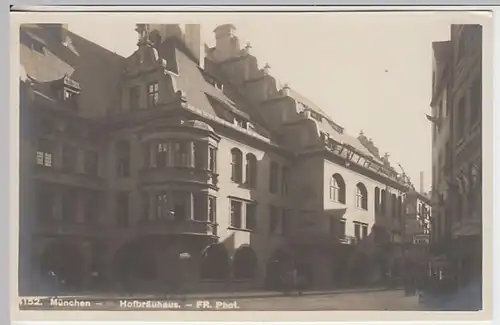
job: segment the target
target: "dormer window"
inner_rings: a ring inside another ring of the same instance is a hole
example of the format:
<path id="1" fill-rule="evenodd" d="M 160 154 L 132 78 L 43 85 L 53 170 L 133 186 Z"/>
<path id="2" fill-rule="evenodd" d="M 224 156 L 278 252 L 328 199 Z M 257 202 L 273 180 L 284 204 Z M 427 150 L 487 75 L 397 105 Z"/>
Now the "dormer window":
<path id="1" fill-rule="evenodd" d="M 148 107 L 153 107 L 157 105 L 158 104 L 159 94 L 159 89 L 158 82 L 154 82 L 149 84 L 148 85 Z"/>
<path id="2" fill-rule="evenodd" d="M 322 116 L 316 112 L 312 111 L 311 110 L 310 115 L 311 117 L 319 122 L 322 122 Z"/>
<path id="3" fill-rule="evenodd" d="M 67 100 L 72 98 L 77 95 L 77 93 L 68 89 L 64 89 L 64 100 Z"/>
<path id="4" fill-rule="evenodd" d="M 222 83 L 214 81 L 213 85 L 219 90 L 222 91 L 224 90 L 224 85 Z"/>
<path id="5" fill-rule="evenodd" d="M 81 89 L 79 83 L 73 80 L 70 77 L 66 76 L 65 77 L 54 82 L 52 85 L 56 95 L 60 100 L 64 102 L 66 106 L 73 109 L 77 108 L 76 102 L 76 98 L 80 93 Z"/>
<path id="6" fill-rule="evenodd" d="M 140 87 L 138 86 L 134 86 L 130 88 L 129 95 L 129 102 L 130 110 L 136 110 L 139 108 L 140 104 Z"/>

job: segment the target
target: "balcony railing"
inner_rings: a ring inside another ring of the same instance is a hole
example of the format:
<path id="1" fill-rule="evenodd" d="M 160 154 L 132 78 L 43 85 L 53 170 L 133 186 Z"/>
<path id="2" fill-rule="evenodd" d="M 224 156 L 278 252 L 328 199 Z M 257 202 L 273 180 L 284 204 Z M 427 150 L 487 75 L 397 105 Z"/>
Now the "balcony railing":
<path id="1" fill-rule="evenodd" d="M 359 242 L 356 237 L 352 236 L 340 236 L 333 234 L 329 232 L 318 230 L 303 230 L 294 232 L 287 236 L 291 242 L 301 245 L 339 245 L 337 244 L 346 245 L 355 245 Z"/>
<path id="2" fill-rule="evenodd" d="M 136 231 L 142 235 L 162 235 L 169 234 L 167 235 L 182 234 L 193 234 L 200 235 L 217 236 L 217 225 L 209 222 L 194 220 L 183 220 L 179 221 L 169 220 L 150 220 L 138 223 L 136 226 Z"/>
<path id="3" fill-rule="evenodd" d="M 59 183 L 70 186 L 79 187 L 91 188 L 97 190 L 104 189 L 105 182 L 103 178 L 82 173 L 75 173 L 67 172 L 59 168 L 43 166 L 36 164 L 34 170 L 33 176 L 37 179 L 53 183 Z"/>
<path id="4" fill-rule="evenodd" d="M 56 235 L 59 236 L 69 236 L 74 237 L 83 236 L 87 236 L 91 235 L 96 236 L 103 235 L 103 232 L 99 232 L 99 226 L 95 224 L 81 223 L 67 223 L 62 221 L 56 220 L 51 221 L 39 222 L 35 225 L 34 232 L 41 235 L 52 236 Z"/>
<path id="5" fill-rule="evenodd" d="M 354 245 L 358 243 L 360 241 L 354 236 L 340 236 L 338 239 L 341 244 L 348 245 Z"/>
<path id="6" fill-rule="evenodd" d="M 209 170 L 189 167 L 156 167 L 154 168 L 150 168 L 142 169 L 139 173 L 139 178 L 141 183 L 154 183 L 175 182 L 179 181 L 184 182 L 190 182 L 207 184 L 217 186 L 218 184 L 218 175 Z"/>

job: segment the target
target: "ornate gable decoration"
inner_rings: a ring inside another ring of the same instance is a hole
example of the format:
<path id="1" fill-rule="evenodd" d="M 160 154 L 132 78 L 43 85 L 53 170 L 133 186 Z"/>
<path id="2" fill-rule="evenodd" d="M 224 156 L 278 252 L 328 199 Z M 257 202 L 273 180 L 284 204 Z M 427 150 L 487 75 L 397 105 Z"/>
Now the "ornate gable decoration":
<path id="1" fill-rule="evenodd" d="M 135 51 L 134 54 L 127 59 L 125 70 L 125 75 L 134 76 L 149 72 L 155 71 L 158 69 L 166 69 L 166 60 L 160 57 L 158 51 L 154 46 L 150 38 L 150 32 L 147 24 L 137 24 L 136 30 L 139 36 L 138 44 L 138 50 Z"/>

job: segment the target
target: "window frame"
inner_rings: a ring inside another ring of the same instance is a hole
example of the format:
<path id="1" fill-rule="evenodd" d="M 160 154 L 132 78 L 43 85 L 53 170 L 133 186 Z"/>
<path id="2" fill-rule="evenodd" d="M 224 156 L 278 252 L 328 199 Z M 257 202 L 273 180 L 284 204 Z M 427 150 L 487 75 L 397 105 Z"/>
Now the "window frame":
<path id="1" fill-rule="evenodd" d="M 147 104 L 148 108 L 152 108 L 158 106 L 159 100 L 159 81 L 155 81 L 153 82 L 148 83 L 147 88 L 147 99 L 148 97 Z"/>

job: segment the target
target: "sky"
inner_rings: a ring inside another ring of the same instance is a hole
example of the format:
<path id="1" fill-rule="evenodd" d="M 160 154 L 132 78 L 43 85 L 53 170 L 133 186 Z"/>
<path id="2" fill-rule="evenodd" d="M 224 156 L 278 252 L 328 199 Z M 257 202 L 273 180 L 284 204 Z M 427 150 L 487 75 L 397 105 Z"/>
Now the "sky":
<path id="1" fill-rule="evenodd" d="M 357 136 L 361 130 L 378 146 L 381 153 L 389 152 L 391 162 L 396 169 L 401 164 L 417 189 L 420 189 L 420 172 L 424 173 L 424 191 L 430 190 L 432 177 L 432 141 L 431 124 L 424 115 L 430 112 L 432 69 L 432 41 L 449 40 L 450 24 L 456 22 L 456 16 L 428 12 L 424 13 L 385 13 L 289 14 L 277 15 L 261 14 L 236 16 L 231 14 L 208 16 L 198 20 L 191 16 L 190 23 L 202 23 L 202 40 L 209 45 L 215 44 L 213 30 L 218 24 L 233 23 L 242 46 L 249 42 L 261 68 L 267 63 L 271 66 L 271 74 L 282 83 L 286 83 L 318 105 L 337 123 L 344 127 L 347 133 Z M 68 23 L 70 30 L 127 58 L 136 50 L 137 34 L 134 30 L 136 22 L 143 23 L 150 20 L 135 21 L 124 19 L 113 21 L 112 17 L 93 19 L 91 26 L 88 20 Z M 179 23 L 170 19 L 162 23 Z"/>

